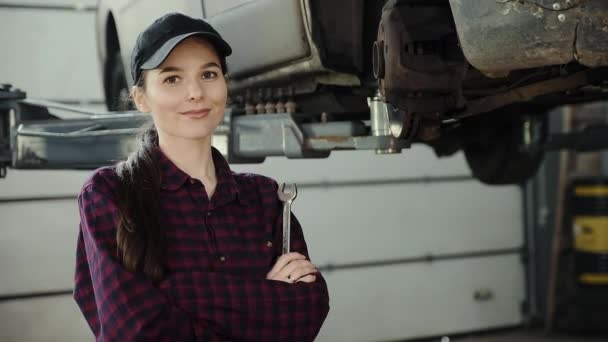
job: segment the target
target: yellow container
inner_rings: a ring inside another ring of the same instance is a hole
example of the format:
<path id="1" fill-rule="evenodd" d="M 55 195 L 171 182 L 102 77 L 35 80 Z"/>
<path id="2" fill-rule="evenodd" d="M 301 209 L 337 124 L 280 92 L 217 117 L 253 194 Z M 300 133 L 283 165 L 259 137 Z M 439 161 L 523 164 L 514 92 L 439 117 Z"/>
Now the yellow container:
<path id="1" fill-rule="evenodd" d="M 608 184 L 608 180 L 599 178 L 586 178 L 573 181 L 572 188 L 571 214 L 573 227 L 573 234 L 575 254 L 575 267 L 577 279 L 580 283 L 588 285 L 608 285 Z"/>

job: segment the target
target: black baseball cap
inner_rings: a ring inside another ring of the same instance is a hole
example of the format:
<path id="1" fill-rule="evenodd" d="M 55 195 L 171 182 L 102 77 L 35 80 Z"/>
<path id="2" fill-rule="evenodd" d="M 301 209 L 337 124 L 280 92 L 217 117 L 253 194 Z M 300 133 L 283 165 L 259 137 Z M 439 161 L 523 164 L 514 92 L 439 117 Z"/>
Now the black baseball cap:
<path id="1" fill-rule="evenodd" d="M 224 59 L 232 53 L 231 47 L 211 25 L 201 19 L 193 18 L 180 13 L 169 13 L 157 19 L 142 32 L 138 36 L 131 58 L 131 75 L 134 82 L 137 82 L 143 70 L 148 70 L 157 68 L 166 58 L 178 43 L 191 36 L 196 35 L 204 38 L 213 45 L 220 57 Z"/>

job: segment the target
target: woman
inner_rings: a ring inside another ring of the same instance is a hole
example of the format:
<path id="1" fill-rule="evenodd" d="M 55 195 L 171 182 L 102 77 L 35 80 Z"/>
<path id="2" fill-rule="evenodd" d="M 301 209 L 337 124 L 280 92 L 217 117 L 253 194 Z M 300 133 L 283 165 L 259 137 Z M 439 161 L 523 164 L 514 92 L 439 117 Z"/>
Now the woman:
<path id="1" fill-rule="evenodd" d="M 227 98 L 225 57 L 231 54 L 231 48 L 212 27 L 203 21 L 172 12 L 160 18 L 139 35 L 132 57 L 131 70 L 135 85 L 132 89 L 132 97 L 139 111 L 151 114 L 152 122 L 143 134 L 140 148 L 117 166 L 98 169 L 84 185 L 79 196 L 81 221 L 78 241 L 74 297 L 98 341 L 186 341 L 237 340 L 260 341 L 307 341 L 315 338 L 329 310 L 326 283 L 309 259 L 303 235 L 297 220 L 292 218 L 292 252 L 281 256 L 280 204 L 275 180 L 258 175 L 233 173 L 220 153 L 211 146 L 212 131 L 222 120 Z"/>

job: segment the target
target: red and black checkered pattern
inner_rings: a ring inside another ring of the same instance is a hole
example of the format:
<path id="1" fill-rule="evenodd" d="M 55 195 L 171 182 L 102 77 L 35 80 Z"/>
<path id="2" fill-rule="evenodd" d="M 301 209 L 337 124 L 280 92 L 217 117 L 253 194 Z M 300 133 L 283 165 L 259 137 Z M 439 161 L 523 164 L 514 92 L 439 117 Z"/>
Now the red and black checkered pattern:
<path id="1" fill-rule="evenodd" d="M 210 201 L 201 182 L 191 178 L 177 167 L 158 149 L 162 172 L 160 206 L 162 211 L 161 218 L 168 242 L 165 279 L 156 285 L 142 275 L 129 272 L 117 261 L 116 229 L 118 221 L 118 209 L 114 192 L 118 179 L 113 167 L 99 168 L 85 184 L 79 196 L 81 221 L 78 239 L 74 297 L 98 341 L 312 341 L 318 333 L 328 313 L 329 305 L 327 286 L 320 273 L 314 283 L 299 282 L 292 284 L 264 278 L 281 253 L 281 204 L 276 196 L 277 185 L 274 180 L 260 175 L 233 173 L 220 153 L 213 149 L 218 184 Z M 307 248 L 299 222 L 292 216 L 292 250 L 308 256 Z"/>

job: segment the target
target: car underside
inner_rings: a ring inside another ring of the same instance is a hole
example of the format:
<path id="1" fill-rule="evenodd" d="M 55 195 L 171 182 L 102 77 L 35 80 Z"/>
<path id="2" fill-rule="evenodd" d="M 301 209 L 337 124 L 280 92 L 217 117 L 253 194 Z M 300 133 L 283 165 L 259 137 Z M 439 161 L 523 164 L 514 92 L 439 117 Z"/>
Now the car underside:
<path id="1" fill-rule="evenodd" d="M 303 49 L 308 57 L 282 63 L 261 63 L 255 68 L 239 60 L 229 65 L 231 103 L 234 115 L 247 115 L 292 112 L 300 123 L 359 121 L 373 121 L 370 104 L 374 99 L 385 104 L 386 132 L 408 143 L 421 142 L 431 145 L 439 156 L 448 155 L 462 149 L 475 176 L 487 184 L 519 183 L 533 174 L 543 157 L 539 147 L 546 135 L 547 112 L 560 105 L 605 99 L 608 75 L 608 2 L 596 0 L 502 0 L 490 1 L 468 0 L 371 0 L 295 1 L 280 2 L 284 10 L 301 11 L 305 35 Z M 234 25 L 227 15 L 209 18 L 210 22 L 224 32 Z M 107 93 L 109 102 L 125 89 L 111 89 Z M 258 6 L 270 6 L 274 1 L 257 1 Z M 248 50 L 249 46 L 236 44 L 235 50 Z M 117 74 L 114 67 L 105 76 Z M 233 11 L 245 12 L 247 5 Z"/>

